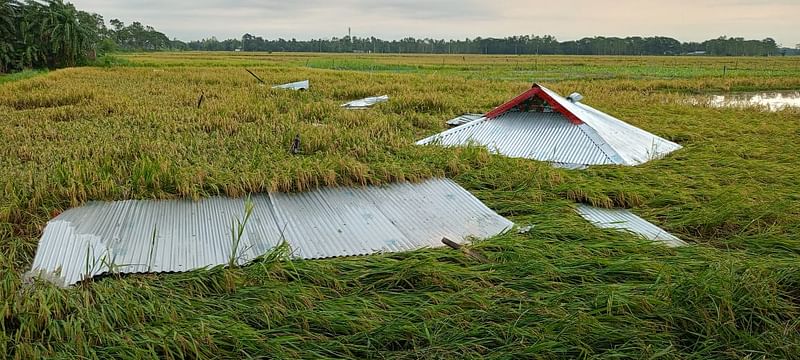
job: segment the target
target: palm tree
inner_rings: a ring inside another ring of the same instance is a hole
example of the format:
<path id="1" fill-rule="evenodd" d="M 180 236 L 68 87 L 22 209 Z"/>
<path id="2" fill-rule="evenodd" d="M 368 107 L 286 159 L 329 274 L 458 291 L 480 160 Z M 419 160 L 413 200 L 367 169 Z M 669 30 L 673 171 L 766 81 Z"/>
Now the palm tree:
<path id="1" fill-rule="evenodd" d="M 9 71 L 14 61 L 15 46 L 14 41 L 17 37 L 17 29 L 15 25 L 17 20 L 19 4 L 15 1 L 7 0 L 0 0 L 0 72 L 5 72 Z"/>
<path id="2" fill-rule="evenodd" d="M 85 58 L 86 51 L 94 48 L 105 34 L 105 27 L 101 16 L 78 11 L 73 5 L 61 0 L 0 0 L 0 72 L 36 67 L 74 66 Z"/>
<path id="3" fill-rule="evenodd" d="M 77 11 L 73 5 L 69 3 L 65 4 L 62 0 L 47 0 L 46 4 L 45 16 L 41 24 L 41 33 L 48 41 L 51 45 L 51 50 L 54 56 L 50 60 L 56 63 L 50 65 L 59 65 L 74 66 L 79 58 L 81 57 L 82 51 L 85 47 L 87 38 L 86 29 L 79 24 Z"/>
<path id="4" fill-rule="evenodd" d="M 41 23 L 43 15 L 44 6 L 34 1 L 28 0 L 25 4 L 19 6 L 17 32 L 17 68 L 30 68 L 41 65 L 38 61 L 43 61 L 46 57 L 42 44 L 42 28 Z"/>

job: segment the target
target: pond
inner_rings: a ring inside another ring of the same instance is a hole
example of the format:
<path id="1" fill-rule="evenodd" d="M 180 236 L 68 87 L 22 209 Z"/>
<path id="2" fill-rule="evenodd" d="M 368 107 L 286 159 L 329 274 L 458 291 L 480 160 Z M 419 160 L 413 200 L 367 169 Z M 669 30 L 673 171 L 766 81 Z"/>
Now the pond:
<path id="1" fill-rule="evenodd" d="M 699 101 L 707 100 L 709 105 L 716 107 L 737 107 L 760 106 L 765 107 L 771 111 L 778 111 L 788 107 L 800 107 L 800 91 L 781 91 L 777 92 L 745 93 L 730 93 L 713 95 Z"/>

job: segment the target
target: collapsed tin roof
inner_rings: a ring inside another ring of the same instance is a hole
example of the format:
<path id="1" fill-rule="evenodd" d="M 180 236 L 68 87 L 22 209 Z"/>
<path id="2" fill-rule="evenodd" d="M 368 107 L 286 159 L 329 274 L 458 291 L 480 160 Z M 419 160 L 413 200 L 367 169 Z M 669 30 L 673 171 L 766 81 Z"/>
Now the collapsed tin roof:
<path id="1" fill-rule="evenodd" d="M 471 237 L 486 238 L 503 232 L 514 224 L 490 209 L 466 190 L 449 179 L 432 179 L 418 184 L 394 184 L 382 187 L 348 188 L 325 188 L 299 193 L 270 193 L 251 197 L 253 209 L 238 246 L 233 246 L 232 227 L 236 219 L 244 219 L 245 200 L 220 197 L 210 198 L 195 202 L 188 200 L 132 200 L 109 202 L 95 202 L 68 210 L 47 222 L 29 276 L 41 276 L 62 286 L 69 286 L 87 278 L 106 273 L 180 272 L 231 263 L 244 264 L 266 253 L 285 239 L 294 257 L 306 259 L 361 255 L 383 252 L 396 252 L 440 246 L 443 236 L 460 243 Z"/>
<path id="2" fill-rule="evenodd" d="M 674 247 L 686 245 L 684 241 L 671 234 L 625 209 L 611 209 L 599 208 L 581 204 L 577 206 L 576 210 L 581 216 L 594 225 L 601 228 L 605 228 L 616 229 L 630 232 L 649 240 L 661 242 L 668 246 Z"/>
<path id="3" fill-rule="evenodd" d="M 482 118 L 418 141 L 417 145 L 436 144 L 447 146 L 461 146 L 476 143 L 506 156 L 526 158 L 550 162 L 556 165 L 572 168 L 580 168 L 592 165 L 616 164 L 633 166 L 662 157 L 671 152 L 680 149 L 680 145 L 633 126 L 580 102 L 581 96 L 577 94 L 571 95 L 569 100 L 539 84 L 534 84 L 532 88 L 488 113 Z"/>

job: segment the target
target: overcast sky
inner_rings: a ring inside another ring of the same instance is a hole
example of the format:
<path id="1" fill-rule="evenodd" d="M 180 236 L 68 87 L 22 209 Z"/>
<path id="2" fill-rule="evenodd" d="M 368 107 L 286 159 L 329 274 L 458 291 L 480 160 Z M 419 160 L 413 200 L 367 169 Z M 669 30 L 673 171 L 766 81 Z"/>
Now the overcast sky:
<path id="1" fill-rule="evenodd" d="M 215 36 L 220 39 L 239 38 L 246 32 L 266 38 L 305 39 L 347 35 L 347 27 L 352 27 L 353 36 L 363 37 L 374 36 L 385 39 L 398 39 L 406 36 L 444 38 L 498 37 L 524 34 L 553 35 L 562 41 L 591 36 L 670 36 L 682 41 L 700 41 L 724 35 L 757 39 L 771 37 L 784 46 L 793 47 L 800 42 L 800 0 L 560 0 L 550 1 L 512 0 L 297 0 L 69 0 L 82 10 L 99 13 L 107 20 L 117 18 L 126 23 L 137 21 L 150 25 L 169 36 L 184 40 L 193 40 Z"/>

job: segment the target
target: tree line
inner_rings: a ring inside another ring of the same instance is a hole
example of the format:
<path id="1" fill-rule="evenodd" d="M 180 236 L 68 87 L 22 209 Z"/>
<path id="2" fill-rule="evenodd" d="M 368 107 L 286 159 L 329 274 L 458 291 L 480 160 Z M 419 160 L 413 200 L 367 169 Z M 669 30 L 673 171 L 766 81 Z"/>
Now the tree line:
<path id="1" fill-rule="evenodd" d="M 554 36 L 523 35 L 500 38 L 480 38 L 457 40 L 403 38 L 399 40 L 384 40 L 373 37 L 335 37 L 328 39 L 296 40 L 275 39 L 271 40 L 245 33 L 240 39 L 218 40 L 214 37 L 185 43 L 177 40 L 172 40 L 152 27 L 136 22 L 127 25 L 117 19 L 109 20 L 109 28 L 101 15 L 78 10 L 73 4 L 58 0 L 0 0 L 0 73 L 30 68 L 54 68 L 84 64 L 101 54 L 116 51 L 147 51 L 170 50 L 300 52 L 343 52 L 465 54 L 554 54 L 577 55 L 663 55 L 700 54 L 724 56 L 764 56 L 786 54 L 788 49 L 780 49 L 773 39 L 749 40 L 739 37 L 722 37 L 701 42 L 683 42 L 667 37 L 589 37 L 577 40 L 559 42 Z"/>
<path id="2" fill-rule="evenodd" d="M 559 42 L 555 37 L 547 35 L 543 36 L 528 35 L 499 38 L 480 38 L 457 40 L 403 38 L 399 40 L 384 40 L 373 37 L 349 37 L 305 40 L 285 39 L 270 40 L 244 33 L 241 39 L 229 39 L 220 41 L 213 37 L 208 39 L 188 42 L 185 47 L 191 50 L 214 51 L 263 51 L 288 52 L 345 52 L 463 54 L 553 54 L 576 55 L 665 55 L 702 54 L 724 56 L 760 56 L 779 55 L 781 51 L 773 38 L 768 38 L 761 40 L 746 40 L 740 37 L 722 37 L 702 42 L 683 42 L 667 37 L 587 37 L 579 40 Z"/>
<path id="3" fill-rule="evenodd" d="M 66 3 L 61 0 L 22 1 L 14 0 L 0 0 L 0 72 L 8 72 L 31 68 L 52 68 L 72 66 L 84 64 L 93 59 L 96 55 L 112 51 L 142 51 L 171 49 L 173 42 L 162 33 L 148 26 L 135 22 L 127 26 L 116 18 L 110 21 L 112 28 L 107 28 L 101 15 L 78 10 L 70 3 Z"/>

